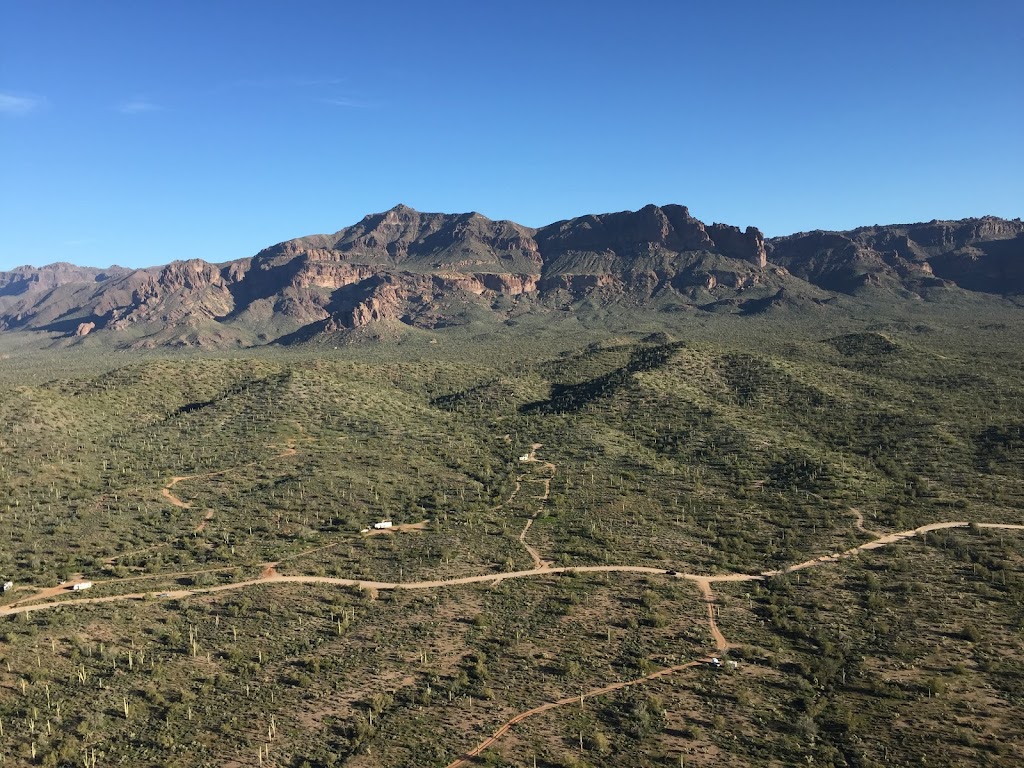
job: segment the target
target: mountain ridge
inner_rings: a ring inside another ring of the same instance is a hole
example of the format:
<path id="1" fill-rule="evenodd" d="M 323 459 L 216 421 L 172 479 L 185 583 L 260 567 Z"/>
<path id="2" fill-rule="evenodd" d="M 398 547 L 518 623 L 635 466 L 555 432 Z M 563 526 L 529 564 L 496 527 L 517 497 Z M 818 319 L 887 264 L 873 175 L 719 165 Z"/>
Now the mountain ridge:
<path id="1" fill-rule="evenodd" d="M 322 333 L 344 332 L 382 321 L 429 330 L 483 320 L 501 323 L 524 313 L 619 305 L 635 310 L 760 314 L 783 305 L 794 307 L 829 304 L 838 296 L 883 295 L 898 301 L 954 290 L 1004 296 L 1024 293 L 1024 223 L 991 216 L 953 221 L 867 226 L 845 231 L 816 230 L 768 239 L 756 228 L 701 222 L 682 205 L 646 206 L 639 210 L 585 215 L 534 228 L 473 213 L 424 213 L 400 204 L 331 234 L 308 235 L 271 245 L 250 257 L 219 263 L 191 259 L 143 269 L 78 267 L 64 262 L 0 272 L 0 331 L 35 331 L 73 340 L 96 333 L 115 347 L 258 345 L 306 340 Z"/>

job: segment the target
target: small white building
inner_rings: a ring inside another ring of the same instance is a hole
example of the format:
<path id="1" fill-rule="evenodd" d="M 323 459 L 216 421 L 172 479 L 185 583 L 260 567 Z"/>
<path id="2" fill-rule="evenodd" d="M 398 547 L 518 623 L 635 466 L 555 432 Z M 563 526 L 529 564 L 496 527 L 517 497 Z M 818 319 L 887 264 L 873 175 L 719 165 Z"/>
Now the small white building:
<path id="1" fill-rule="evenodd" d="M 525 462 L 530 460 L 530 454 L 528 453 L 520 456 L 519 457 L 519 461 L 521 462 Z"/>
<path id="2" fill-rule="evenodd" d="M 373 529 L 379 529 L 377 530 L 390 528 L 393 526 L 393 522 L 389 520 L 385 521 L 378 522 L 373 525 Z"/>
<path id="3" fill-rule="evenodd" d="M 90 581 L 82 581 L 84 582 L 79 582 L 72 585 L 72 591 L 80 591 L 88 589 L 92 587 L 93 583 Z"/>
<path id="4" fill-rule="evenodd" d="M 3 592 L 6 592 L 13 588 L 14 584 L 13 581 L 5 581 L 3 584 L 3 589 L 2 587 Z"/>

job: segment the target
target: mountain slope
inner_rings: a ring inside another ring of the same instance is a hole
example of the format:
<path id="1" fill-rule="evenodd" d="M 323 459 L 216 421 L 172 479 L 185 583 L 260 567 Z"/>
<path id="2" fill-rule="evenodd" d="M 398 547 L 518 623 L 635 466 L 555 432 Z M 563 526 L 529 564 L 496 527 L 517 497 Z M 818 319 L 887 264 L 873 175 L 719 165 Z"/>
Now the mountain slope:
<path id="1" fill-rule="evenodd" d="M 1024 293 L 1024 223 L 989 217 L 952 222 L 866 227 L 848 232 L 813 232 L 766 240 L 758 229 L 699 222 L 684 206 L 647 206 L 641 210 L 583 216 L 534 229 L 476 214 L 422 213 L 401 205 L 332 234 L 302 237 L 269 247 L 252 257 L 217 265 L 193 259 L 141 270 L 82 268 L 60 263 L 38 269 L 23 267 L 0 274 L 0 330 L 42 331 L 58 338 L 91 335 L 96 342 L 116 346 L 212 346 L 295 342 L 384 322 L 400 327 L 432 329 L 478 322 L 497 324 L 524 314 L 623 307 L 629 311 L 724 312 L 743 315 L 830 305 L 837 294 L 905 299 L 950 290 L 1010 295 Z"/>
<path id="2" fill-rule="evenodd" d="M 927 288 L 953 285 L 967 290 L 1003 294 L 1024 294 L 1024 224 L 1018 219 L 1010 221 L 993 217 L 955 221 L 936 221 L 920 224 L 864 227 L 848 232 L 811 232 L 773 239 L 768 246 L 769 258 L 792 273 L 828 290 L 853 293 L 865 287 L 885 286 L 916 292 Z"/>

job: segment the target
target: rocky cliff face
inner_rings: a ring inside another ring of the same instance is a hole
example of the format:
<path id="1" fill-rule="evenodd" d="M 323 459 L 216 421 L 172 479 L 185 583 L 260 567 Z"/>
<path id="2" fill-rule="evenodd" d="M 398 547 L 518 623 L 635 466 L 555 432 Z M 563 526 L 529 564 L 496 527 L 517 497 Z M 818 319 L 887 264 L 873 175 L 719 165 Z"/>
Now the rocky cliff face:
<path id="1" fill-rule="evenodd" d="M 313 261 L 402 268 L 408 271 L 429 271 L 438 269 L 478 272 L 515 272 L 540 270 L 541 262 L 533 230 L 508 221 L 493 221 L 477 213 L 455 215 L 419 212 L 401 205 L 386 212 L 367 216 L 355 225 L 328 236 L 322 235 L 285 242 L 261 252 L 256 259 L 305 254 Z"/>
<path id="2" fill-rule="evenodd" d="M 675 205 L 660 207 L 649 205 L 639 211 L 586 216 L 553 224 L 538 230 L 536 238 L 544 263 L 539 287 L 543 294 L 559 294 L 566 300 L 596 294 L 608 301 L 619 295 L 627 295 L 633 300 L 646 300 L 669 290 L 693 301 L 709 298 L 697 295 L 724 286 L 737 290 L 759 284 L 766 276 L 765 243 L 762 233 L 751 227 L 744 233 L 737 228 L 719 224 L 707 226 L 691 215 L 686 207 Z"/>
<path id="3" fill-rule="evenodd" d="M 69 284 L 100 282 L 130 271 L 116 266 L 105 270 L 78 266 L 63 262 L 59 262 L 39 268 L 25 266 L 19 267 L 7 272 L 0 272 L 0 295 L 16 295 L 24 293 L 48 291 Z"/>
<path id="4" fill-rule="evenodd" d="M 253 257 L 219 265 L 193 260 L 142 270 L 97 270 L 59 263 L 38 269 L 24 267 L 0 274 L 0 329 L 38 330 L 73 338 L 107 339 L 115 345 L 204 344 L 252 344 L 308 338 L 322 332 L 352 329 L 383 321 L 432 328 L 487 316 L 499 321 L 515 313 L 618 303 L 747 313 L 780 304 L 798 307 L 803 296 L 821 304 L 830 292 L 889 291 L 896 295 L 953 287 L 997 293 L 1024 293 L 1024 224 L 994 218 L 863 228 L 849 232 L 814 232 L 767 240 L 757 228 L 701 223 L 683 205 L 648 206 L 638 211 L 589 215 L 535 229 L 475 214 L 421 213 L 401 205 L 332 234 L 303 237 L 267 248 Z"/>
<path id="5" fill-rule="evenodd" d="M 1024 221 L 985 217 L 952 222 L 936 221 L 920 224 L 865 227 L 848 232 L 812 232 L 774 239 L 768 245 L 768 258 L 803 279 L 830 290 L 850 293 L 873 288 L 900 288 L 913 293 L 937 287 L 957 287 L 969 290 L 1000 294 L 1024 294 Z"/>
<path id="6" fill-rule="evenodd" d="M 744 234 L 736 227 L 716 223 L 708 227 L 691 215 L 685 206 L 674 205 L 661 207 L 649 205 L 639 211 L 587 216 L 550 225 L 538 231 L 537 240 L 546 264 L 567 253 L 613 253 L 627 258 L 646 255 L 657 251 L 675 253 L 700 251 L 715 252 L 762 267 L 766 265 L 764 236 L 757 228 L 749 227 Z"/>
<path id="7" fill-rule="evenodd" d="M 0 272 L 0 330 L 20 329 L 43 329 L 63 315 L 74 312 L 88 302 L 91 295 L 132 271 L 115 266 L 105 270 L 81 267 L 66 263 L 56 263 L 39 268 L 25 266 L 6 272 Z"/>

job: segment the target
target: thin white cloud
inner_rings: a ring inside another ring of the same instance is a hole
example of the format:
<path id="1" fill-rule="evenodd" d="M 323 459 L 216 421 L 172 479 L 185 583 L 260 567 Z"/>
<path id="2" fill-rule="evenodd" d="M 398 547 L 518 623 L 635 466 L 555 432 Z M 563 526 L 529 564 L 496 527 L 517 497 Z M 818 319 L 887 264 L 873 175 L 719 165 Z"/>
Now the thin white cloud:
<path id="1" fill-rule="evenodd" d="M 22 96 L 6 93 L 0 93 L 0 114 L 13 115 L 18 116 L 27 114 L 39 108 L 43 103 L 42 99 L 26 96 Z"/>
<path id="2" fill-rule="evenodd" d="M 267 78 L 248 79 L 236 81 L 230 85 L 237 87 L 268 88 L 298 88 L 317 87 L 339 85 L 347 82 L 347 78 L 327 77 L 323 78 L 269 77 Z"/>
<path id="3" fill-rule="evenodd" d="M 143 99 L 135 99 L 122 103 L 117 107 L 117 111 L 123 114 L 138 114 L 160 111 L 164 108 L 154 103 Z"/>
<path id="4" fill-rule="evenodd" d="M 353 99 L 347 98 L 321 98 L 319 102 L 334 106 L 352 108 L 370 108 L 370 104 Z"/>

